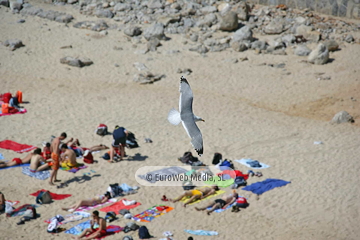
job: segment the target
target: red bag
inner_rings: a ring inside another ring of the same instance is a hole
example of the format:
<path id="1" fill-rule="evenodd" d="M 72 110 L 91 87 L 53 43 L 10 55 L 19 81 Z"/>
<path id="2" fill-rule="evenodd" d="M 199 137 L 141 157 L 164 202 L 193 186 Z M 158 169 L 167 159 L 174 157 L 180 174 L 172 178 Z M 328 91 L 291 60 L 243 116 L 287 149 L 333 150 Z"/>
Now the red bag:
<path id="1" fill-rule="evenodd" d="M 92 156 L 91 152 L 88 152 L 87 154 L 82 157 L 84 157 L 83 161 L 88 164 L 93 164 L 94 163 L 93 154 Z"/>
<path id="2" fill-rule="evenodd" d="M 12 98 L 12 94 L 10 93 L 6 93 L 4 94 L 3 95 L 3 102 L 5 103 L 9 103 L 10 99 Z"/>

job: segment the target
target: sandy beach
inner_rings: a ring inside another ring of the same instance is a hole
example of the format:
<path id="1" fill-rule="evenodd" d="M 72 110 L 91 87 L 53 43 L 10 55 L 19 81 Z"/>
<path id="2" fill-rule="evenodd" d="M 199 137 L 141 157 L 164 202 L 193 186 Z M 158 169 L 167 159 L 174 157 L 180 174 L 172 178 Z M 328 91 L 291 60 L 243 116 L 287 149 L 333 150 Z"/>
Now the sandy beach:
<path id="1" fill-rule="evenodd" d="M 206 56 L 187 50 L 192 43 L 184 44 L 184 37 L 179 34 L 166 34 L 171 40 L 161 42 L 162 46 L 145 54 L 136 53 L 147 43 L 143 38 L 139 44 L 116 29 L 107 29 L 107 36 L 96 32 L 72 27 L 73 23 L 65 24 L 33 16 L 14 14 L 7 7 L 0 6 L 0 41 L 20 38 L 25 46 L 12 51 L 0 45 L 0 93 L 22 91 L 27 113 L 0 117 L 0 141 L 7 139 L 43 148 L 41 143 L 65 131 L 69 137 L 78 138 L 83 146 L 88 147 L 99 144 L 111 145 L 112 135 L 101 137 L 94 133 L 97 126 L 104 122 L 111 132 L 117 124 L 136 134 L 140 148 L 126 149 L 128 157 L 118 163 L 109 163 L 100 158 L 105 151 L 93 155 L 97 162 L 74 174 L 59 170 L 58 177 L 69 186 L 61 189 L 49 185 L 47 180 L 43 181 L 23 175 L 20 167 L 0 171 L 0 190 L 8 200 L 20 201 L 19 206 L 26 203 L 35 204 L 35 198 L 28 194 L 44 189 L 60 194 L 73 194 L 69 198 L 38 207 L 37 211 L 42 217 L 18 226 L 19 217 L 0 216 L 1 239 L 70 239 L 72 235 L 61 233 L 52 235 L 46 232 L 47 224 L 43 221 L 58 214 L 67 215 L 61 208 L 104 192 L 111 183 L 137 185 L 134 174 L 142 166 L 182 166 L 177 159 L 189 150 L 196 155 L 182 126 L 173 126 L 167 120 L 168 110 L 178 107 L 180 74 L 177 69 L 191 68 L 192 73 L 186 77 L 194 93 L 193 109 L 195 114 L 206 120 L 198 124 L 204 138 L 204 153 L 200 160 L 209 166 L 216 151 L 228 159 L 252 158 L 271 166 L 262 170 L 263 178 L 250 177 L 247 185 L 270 178 L 286 180 L 292 183 L 265 193 L 258 200 L 248 191 L 238 189 L 239 195 L 249 197 L 249 207 L 235 214 L 229 210 L 209 216 L 204 212 L 195 212 L 194 207 L 209 203 L 205 201 L 184 208 L 180 203 L 165 203 L 175 209 L 148 223 L 138 223 L 146 226 L 155 239 L 163 238 L 163 232 L 171 231 L 176 239 L 187 239 L 189 235 L 183 229 L 217 231 L 219 236 L 192 236 L 197 240 L 207 239 L 320 240 L 355 240 L 359 238 L 360 180 L 360 70 L 358 60 L 360 56 L 360 44 L 341 42 L 339 51 L 330 52 L 331 63 L 315 65 L 304 62 L 307 58 L 294 55 L 291 48 L 286 49 L 287 55 L 258 54 L 254 51 L 236 52 L 230 48 L 220 52 L 208 52 Z M 160 199 L 164 194 L 171 199 L 183 193 L 182 187 L 140 187 L 138 193 L 126 197 L 142 204 L 130 212 L 136 214 L 158 204 L 165 204 Z M 144 63 L 151 73 L 167 75 L 159 81 L 143 85 L 132 80 L 139 72 L 134 66 L 135 62 Z M 77 21 L 98 20 L 93 16 L 85 16 L 70 5 L 57 6 L 34 1 L 32 5 L 72 14 Z M 66 56 L 90 58 L 95 64 L 80 68 L 63 65 L 59 60 Z M 340 111 L 346 111 L 354 117 L 355 123 L 331 124 L 330 120 Z M 9 150 L 0 149 L 6 160 L 26 156 Z M 121 232 L 105 239 L 120 239 L 127 234 L 139 239 L 136 231 L 125 234 Z M 121 217 L 111 224 L 122 226 L 131 221 Z M 235 168 L 245 173 L 250 169 L 234 161 Z M 260 39 L 269 41 L 274 37 L 269 35 L 255 35 Z M 323 73 L 331 80 L 317 80 L 317 73 Z M 286 63 L 285 68 L 270 67 L 280 63 Z M 360 31 L 352 33 L 355 39 L 360 39 Z M 145 143 L 144 138 L 151 138 L 154 143 Z M 312 43 L 307 46 L 312 49 L 318 44 Z M 231 62 L 248 57 L 247 61 Z M 26 20 L 23 24 L 16 23 L 20 19 Z M 110 24 L 116 24 L 110 19 L 105 19 Z M 225 188 L 226 193 L 231 193 L 231 188 Z M 60 49 L 70 44 L 72 48 Z"/>

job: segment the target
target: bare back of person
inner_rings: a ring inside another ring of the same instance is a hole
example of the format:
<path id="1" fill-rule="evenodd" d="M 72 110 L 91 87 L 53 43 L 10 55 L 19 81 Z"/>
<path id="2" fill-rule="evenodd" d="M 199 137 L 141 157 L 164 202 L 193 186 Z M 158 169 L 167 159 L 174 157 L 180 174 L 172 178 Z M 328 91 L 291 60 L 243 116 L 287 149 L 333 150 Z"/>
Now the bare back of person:
<path id="1" fill-rule="evenodd" d="M 40 161 L 43 161 L 43 158 L 39 155 L 35 154 L 33 155 L 32 156 L 30 162 L 30 171 L 35 172 L 37 171 L 40 165 Z"/>
<path id="2" fill-rule="evenodd" d="M 70 165 L 73 166 L 77 166 L 78 164 L 76 160 L 76 155 L 74 151 L 70 149 L 66 149 L 68 150 L 65 150 L 64 155 L 63 154 L 64 159 L 69 159 L 66 161 L 69 161 Z"/>

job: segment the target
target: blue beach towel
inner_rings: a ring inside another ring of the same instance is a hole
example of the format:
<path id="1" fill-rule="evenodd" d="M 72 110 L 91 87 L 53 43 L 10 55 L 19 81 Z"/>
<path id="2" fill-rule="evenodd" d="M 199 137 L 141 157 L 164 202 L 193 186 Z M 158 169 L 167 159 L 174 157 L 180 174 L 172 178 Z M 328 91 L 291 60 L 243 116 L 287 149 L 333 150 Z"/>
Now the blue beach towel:
<path id="1" fill-rule="evenodd" d="M 0 170 L 12 168 L 21 167 L 28 166 L 29 168 L 30 164 L 23 164 L 21 165 L 17 165 L 9 167 L 1 168 L 0 169 Z"/>
<path id="2" fill-rule="evenodd" d="M 88 220 L 88 221 L 83 222 L 65 231 L 65 233 L 75 235 L 80 235 L 84 229 L 85 230 L 86 228 L 90 228 L 91 226 L 90 221 L 92 220 Z"/>
<path id="3" fill-rule="evenodd" d="M 269 168 L 270 166 L 256 160 L 251 159 L 247 158 L 243 158 L 239 160 L 234 160 L 237 162 L 246 166 L 250 168 L 257 169 L 262 169 Z M 259 165 L 259 167 L 254 167 L 252 166 L 257 166 L 255 165 Z"/>
<path id="4" fill-rule="evenodd" d="M 243 188 L 241 189 L 243 190 L 250 191 L 258 195 L 260 195 L 268 191 L 277 187 L 282 187 L 292 182 L 290 182 L 278 179 L 267 179 L 261 182 L 254 183 L 250 185 Z"/>
<path id="5" fill-rule="evenodd" d="M 213 236 L 218 235 L 218 232 L 214 231 L 197 230 L 183 230 L 186 232 L 190 234 L 197 235 L 209 236 Z"/>
<path id="6" fill-rule="evenodd" d="M 23 166 L 22 169 L 22 173 L 29 176 L 42 180 L 44 180 L 50 177 L 50 171 L 47 170 L 43 171 L 36 172 L 34 173 L 30 171 L 30 167 L 28 166 Z"/>

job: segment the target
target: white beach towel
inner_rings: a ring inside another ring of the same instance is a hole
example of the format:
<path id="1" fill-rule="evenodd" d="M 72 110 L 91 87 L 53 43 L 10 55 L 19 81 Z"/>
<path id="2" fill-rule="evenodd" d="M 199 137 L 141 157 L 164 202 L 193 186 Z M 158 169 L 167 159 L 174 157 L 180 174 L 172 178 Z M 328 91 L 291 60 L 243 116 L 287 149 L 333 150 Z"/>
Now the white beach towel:
<path id="1" fill-rule="evenodd" d="M 262 167 L 256 168 L 251 167 L 250 164 L 247 163 L 251 161 L 256 161 L 252 159 L 243 158 L 239 160 L 235 160 L 235 161 L 244 165 L 250 168 L 257 169 L 262 169 L 269 168 L 270 166 L 263 163 L 259 162 Z"/>

